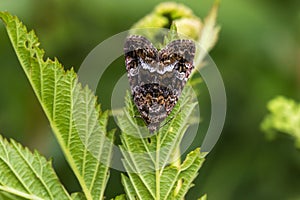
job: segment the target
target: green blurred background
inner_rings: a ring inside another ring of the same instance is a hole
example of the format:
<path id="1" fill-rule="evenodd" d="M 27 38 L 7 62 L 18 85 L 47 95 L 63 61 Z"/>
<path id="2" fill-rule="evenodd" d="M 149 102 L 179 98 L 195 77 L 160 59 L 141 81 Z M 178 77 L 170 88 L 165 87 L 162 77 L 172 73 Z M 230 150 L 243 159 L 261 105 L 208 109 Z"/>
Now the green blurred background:
<path id="1" fill-rule="evenodd" d="M 267 112 L 266 103 L 275 96 L 280 94 L 300 101 L 300 0 L 294 0 L 283 1 L 277 0 L 223 0 L 220 5 L 218 22 L 222 27 L 217 45 L 212 51 L 211 55 L 222 74 L 226 88 L 228 101 L 228 107 L 226 123 L 220 139 L 203 166 L 193 188 L 188 193 L 187 200 L 192 200 L 201 195 L 207 193 L 210 200 L 270 199 L 275 200 L 290 199 L 300 199 L 300 152 L 295 149 L 292 139 L 282 134 L 275 141 L 267 141 L 264 135 L 259 128 L 260 123 Z M 151 11 L 161 0 L 141 1 L 135 0 L 117 1 L 89 0 L 91 1 L 51 0 L 0 0 L 0 11 L 8 11 L 19 17 L 29 28 L 35 30 L 48 57 L 57 57 L 69 69 L 72 65 L 76 70 L 80 66 L 85 57 L 94 47 L 107 38 L 122 31 L 129 29 L 132 25 Z M 9 41 L 3 25 L 0 25 L 0 133 L 7 137 L 12 138 L 33 149 L 38 149 L 43 155 L 54 159 L 54 166 L 62 181 L 70 192 L 79 190 L 78 184 L 66 163 L 53 135 L 43 112 L 20 66 Z M 187 1 L 178 1 L 193 9 L 194 13 L 202 18 L 206 16 L 214 1 L 210 0 L 191 0 Z M 120 173 L 112 169 L 112 174 L 106 194 L 108 199 L 124 192 L 120 183 Z M 107 72 L 107 80 L 114 81 L 126 71 L 123 62 L 120 58 L 114 64 L 114 69 Z M 106 85 L 98 94 L 104 108 L 108 108 L 109 100 L 101 97 L 109 96 L 112 85 Z"/>

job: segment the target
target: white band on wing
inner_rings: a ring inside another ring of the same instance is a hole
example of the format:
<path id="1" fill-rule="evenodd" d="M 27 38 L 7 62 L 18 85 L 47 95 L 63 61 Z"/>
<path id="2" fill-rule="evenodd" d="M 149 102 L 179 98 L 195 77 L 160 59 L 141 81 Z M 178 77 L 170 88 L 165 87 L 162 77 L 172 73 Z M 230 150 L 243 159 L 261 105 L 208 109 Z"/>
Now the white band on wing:
<path id="1" fill-rule="evenodd" d="M 177 63 L 178 63 L 177 61 L 169 65 L 165 66 L 160 69 L 160 67 L 159 66 L 155 67 L 152 66 L 147 63 L 145 63 L 140 57 L 139 60 L 143 69 L 145 69 L 151 72 L 152 73 L 156 71 L 158 73 L 162 75 L 166 73 L 167 72 L 172 72 L 172 71 Z"/>

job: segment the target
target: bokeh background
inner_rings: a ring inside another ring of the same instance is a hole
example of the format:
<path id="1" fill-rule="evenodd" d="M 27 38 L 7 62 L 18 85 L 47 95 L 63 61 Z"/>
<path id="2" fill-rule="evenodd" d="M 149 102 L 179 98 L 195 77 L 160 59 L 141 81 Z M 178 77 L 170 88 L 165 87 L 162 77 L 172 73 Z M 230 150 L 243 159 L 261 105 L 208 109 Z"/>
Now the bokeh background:
<path id="1" fill-rule="evenodd" d="M 211 56 L 217 65 L 223 77 L 227 92 L 228 104 L 226 123 L 220 139 L 214 149 L 209 155 L 186 199 L 193 200 L 206 193 L 211 200 L 249 200 L 256 199 L 289 200 L 300 199 L 300 152 L 296 150 L 292 139 L 284 135 L 279 135 L 275 141 L 267 141 L 265 135 L 259 130 L 260 123 L 267 112 L 266 104 L 269 100 L 278 95 L 283 95 L 300 101 L 300 0 L 249 0 L 245 1 L 235 0 L 223 0 L 220 5 L 218 22 L 222 27 L 217 45 L 211 52 Z M 115 1 L 92 0 L 88 1 L 30 0 L 0 0 L 0 11 L 8 11 L 19 17 L 29 28 L 35 30 L 48 57 L 56 57 L 64 64 L 65 68 L 73 67 L 78 69 L 85 57 L 94 47 L 107 38 L 122 31 L 129 29 L 133 24 L 150 12 L 155 6 L 163 1 L 154 0 L 150 1 L 141 1 L 135 0 Z M 3 25 L 0 25 L 0 133 L 9 138 L 13 138 L 32 149 L 37 149 L 48 158 L 53 158 L 54 166 L 61 180 L 70 192 L 79 190 L 78 184 L 67 164 L 52 133 L 44 114 L 20 66 L 9 41 Z M 108 82 L 113 82 L 126 71 L 123 62 L 120 58 L 107 73 L 105 86 L 97 93 L 104 109 L 109 108 L 109 99 L 104 98 L 110 95 L 113 85 Z M 202 18 L 206 16 L 214 1 L 209 0 L 190 0 L 188 1 L 175 1 L 183 3 L 192 9 L 194 13 Z M 124 192 L 120 183 L 120 173 L 113 169 L 106 195 L 108 199 Z"/>

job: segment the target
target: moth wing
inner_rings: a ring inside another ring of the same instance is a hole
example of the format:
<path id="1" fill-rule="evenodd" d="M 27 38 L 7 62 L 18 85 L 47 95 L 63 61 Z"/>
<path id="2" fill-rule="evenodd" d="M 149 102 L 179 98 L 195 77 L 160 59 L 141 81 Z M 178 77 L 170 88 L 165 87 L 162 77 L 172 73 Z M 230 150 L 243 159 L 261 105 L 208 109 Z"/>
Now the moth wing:
<path id="1" fill-rule="evenodd" d="M 195 43 L 191 40 L 182 39 L 180 40 L 175 40 L 170 43 L 164 48 L 159 51 L 159 63 L 164 74 L 161 80 L 161 85 L 168 86 L 172 90 L 174 90 L 174 92 L 179 97 L 194 67 L 193 62 L 195 55 L 196 48 Z"/>
<path id="2" fill-rule="evenodd" d="M 135 69 L 141 67 L 142 63 L 144 62 L 151 65 L 155 63 L 157 59 L 158 52 L 157 50 L 149 40 L 142 36 L 134 35 L 132 35 L 127 38 L 124 45 L 124 51 L 126 68 L 129 73 L 131 69 Z"/>
<path id="3" fill-rule="evenodd" d="M 187 63 L 191 64 L 192 67 L 193 65 L 193 61 L 195 56 L 196 46 L 195 48 L 195 43 L 191 40 L 183 39 L 179 39 L 181 40 L 175 40 L 170 43 L 164 48 L 160 50 L 159 55 L 159 60 L 161 64 L 165 67 L 169 66 L 171 64 L 178 63 L 183 64 L 187 64 Z"/>

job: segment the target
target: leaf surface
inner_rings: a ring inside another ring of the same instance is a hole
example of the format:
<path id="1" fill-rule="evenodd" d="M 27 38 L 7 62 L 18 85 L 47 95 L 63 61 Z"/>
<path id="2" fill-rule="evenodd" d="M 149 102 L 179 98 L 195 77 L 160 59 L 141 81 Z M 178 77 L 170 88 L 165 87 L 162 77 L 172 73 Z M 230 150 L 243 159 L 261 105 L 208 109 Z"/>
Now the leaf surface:
<path id="1" fill-rule="evenodd" d="M 109 176 L 109 165 L 111 158 L 113 131 L 107 132 L 106 128 L 108 117 L 108 112 L 102 112 L 93 93 L 86 87 L 82 87 L 73 69 L 66 71 L 64 69 L 57 59 L 44 59 L 44 50 L 40 49 L 38 39 L 33 31 L 28 32 L 25 26 L 20 22 L 18 18 L 4 12 L 0 12 L 0 17 L 4 23 L 10 39 L 22 67 L 48 119 L 56 137 L 63 151 L 83 190 L 84 194 L 87 199 L 104 199 L 104 192 Z"/>
<path id="2" fill-rule="evenodd" d="M 16 196 L 10 198 L 14 199 L 18 199 L 18 197 L 29 199 L 34 199 L 38 200 L 47 199 L 51 199 L 53 200 L 58 199 L 67 200 L 71 198 L 65 189 L 61 184 L 58 179 L 52 167 L 52 163 L 48 161 L 37 152 L 31 153 L 28 149 L 23 147 L 12 139 L 10 143 L 0 135 L 0 170 L 1 174 L 0 179 L 0 190 L 7 193 Z M 10 197 L 2 193 L 3 198 L 7 199 Z"/>

